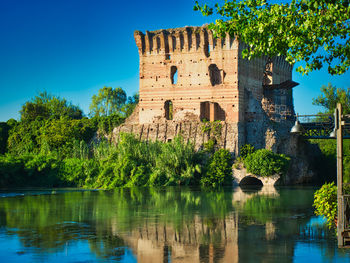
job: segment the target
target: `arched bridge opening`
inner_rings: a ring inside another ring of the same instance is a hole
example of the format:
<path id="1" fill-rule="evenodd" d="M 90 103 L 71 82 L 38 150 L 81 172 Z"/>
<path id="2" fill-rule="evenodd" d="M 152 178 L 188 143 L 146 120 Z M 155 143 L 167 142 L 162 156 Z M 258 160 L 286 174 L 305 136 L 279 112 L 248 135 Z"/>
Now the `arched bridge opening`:
<path id="1" fill-rule="evenodd" d="M 242 186 L 263 186 L 263 182 L 257 178 L 255 177 L 249 176 L 244 177 L 240 182 L 239 185 Z"/>

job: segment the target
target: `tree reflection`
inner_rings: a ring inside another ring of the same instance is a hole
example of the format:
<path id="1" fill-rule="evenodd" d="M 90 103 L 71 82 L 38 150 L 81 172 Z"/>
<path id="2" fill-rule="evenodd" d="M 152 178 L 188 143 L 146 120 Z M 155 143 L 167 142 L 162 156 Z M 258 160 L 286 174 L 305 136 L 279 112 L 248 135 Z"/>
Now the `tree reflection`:
<path id="1" fill-rule="evenodd" d="M 181 262 L 193 261 L 198 262 L 236 262 L 240 259 L 253 260 L 253 248 L 261 254 L 263 258 L 276 254 L 276 249 L 280 249 L 279 256 L 273 262 L 282 257 L 292 258 L 295 240 L 289 236 L 297 236 L 302 232 L 300 227 L 306 225 L 311 216 L 310 209 L 312 202 L 312 191 L 299 190 L 269 191 L 263 189 L 243 191 L 239 188 L 231 189 L 222 189 L 215 191 L 173 187 L 165 188 L 123 188 L 112 191 L 93 191 L 71 192 L 60 194 L 28 196 L 8 198 L 2 198 L 0 204 L 0 226 L 7 228 L 7 235 L 17 235 L 24 247 L 36 247 L 39 251 L 52 252 L 63 251 L 69 242 L 84 240 L 88 242 L 91 252 L 101 259 L 121 260 L 125 254 L 126 248 L 131 248 L 139 262 Z M 295 220 L 289 220 L 296 215 L 303 215 Z"/>

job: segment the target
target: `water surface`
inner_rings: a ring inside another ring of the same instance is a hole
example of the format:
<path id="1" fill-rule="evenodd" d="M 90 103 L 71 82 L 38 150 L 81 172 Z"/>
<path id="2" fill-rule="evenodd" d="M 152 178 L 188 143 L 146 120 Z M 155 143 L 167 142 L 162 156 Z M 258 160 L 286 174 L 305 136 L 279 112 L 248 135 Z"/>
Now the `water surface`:
<path id="1" fill-rule="evenodd" d="M 7 262 L 153 262 L 350 262 L 350 251 L 337 248 L 334 232 L 327 229 L 322 218 L 314 216 L 312 207 L 314 188 L 268 188 L 252 189 L 232 188 L 215 191 L 173 187 L 165 188 L 128 188 L 109 191 L 39 190 L 0 191 L 0 262 Z"/>

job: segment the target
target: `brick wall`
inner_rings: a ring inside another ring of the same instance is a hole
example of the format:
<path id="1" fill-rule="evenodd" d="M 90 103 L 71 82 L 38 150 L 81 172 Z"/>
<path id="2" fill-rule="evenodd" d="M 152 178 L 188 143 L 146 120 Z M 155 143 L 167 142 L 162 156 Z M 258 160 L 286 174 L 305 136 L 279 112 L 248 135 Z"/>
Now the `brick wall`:
<path id="1" fill-rule="evenodd" d="M 292 124 L 293 118 L 281 118 L 288 112 L 293 117 L 294 112 L 292 90 L 275 89 L 278 84 L 292 80 L 292 66 L 282 57 L 269 58 L 265 56 L 251 60 L 243 59 L 241 54 L 245 45 L 227 34 L 225 38 L 214 38 L 213 33 L 204 26 L 202 27 L 188 27 L 147 32 L 134 31 L 134 35 L 140 58 L 139 70 L 140 76 L 140 100 L 137 109 L 125 124 L 115 129 L 114 136 L 116 141 L 120 132 L 133 132 L 142 139 L 167 141 L 180 133 L 195 144 L 198 149 L 209 139 L 210 135 L 205 134 L 198 128 L 202 125 L 201 120 L 206 119 L 210 121 L 220 120 L 223 131 L 218 144 L 237 154 L 240 146 L 246 143 L 252 144 L 259 148 L 269 147 L 276 150 L 280 141 L 289 136 L 288 129 Z"/>
<path id="2" fill-rule="evenodd" d="M 171 101 L 173 106 L 173 120 L 180 121 L 188 119 L 200 121 L 201 113 L 201 102 L 216 103 L 219 111 L 216 115 L 218 119 L 231 123 L 238 122 L 238 78 L 237 74 L 238 56 L 238 40 L 228 36 L 224 39 L 214 39 L 212 33 L 204 27 L 186 27 L 184 28 L 163 30 L 143 33 L 136 30 L 134 34 L 140 57 L 140 107 L 139 118 L 140 124 L 147 123 L 159 123 L 165 121 L 165 101 Z M 177 79 L 173 79 L 172 74 L 176 69 Z"/>

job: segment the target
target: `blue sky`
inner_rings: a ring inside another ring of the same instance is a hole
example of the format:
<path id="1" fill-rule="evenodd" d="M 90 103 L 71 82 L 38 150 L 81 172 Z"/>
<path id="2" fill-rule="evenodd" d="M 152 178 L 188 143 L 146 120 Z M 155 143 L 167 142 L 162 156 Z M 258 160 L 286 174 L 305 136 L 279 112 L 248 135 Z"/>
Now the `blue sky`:
<path id="1" fill-rule="evenodd" d="M 142 1 L 102 0 L 0 0 L 0 121 L 5 121 L 11 118 L 18 119 L 21 106 L 42 90 L 63 97 L 82 108 L 87 115 L 92 95 L 97 93 L 98 89 L 104 86 L 122 87 L 130 96 L 138 90 L 138 54 L 133 35 L 134 30 L 148 31 L 166 28 L 173 28 L 189 25 L 198 26 L 211 22 L 212 18 L 203 17 L 200 13 L 193 11 L 194 0 L 165 1 L 157 0 Z M 294 89 L 294 100 L 296 112 L 310 114 L 317 112 L 321 109 L 311 105 L 312 98 L 318 96 L 321 85 L 330 82 L 340 87 L 349 87 L 350 72 L 338 77 L 331 76 L 324 70 L 312 73 L 308 76 L 293 72 L 293 79 L 301 84 Z"/>

